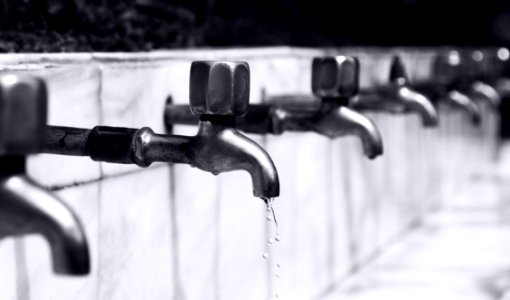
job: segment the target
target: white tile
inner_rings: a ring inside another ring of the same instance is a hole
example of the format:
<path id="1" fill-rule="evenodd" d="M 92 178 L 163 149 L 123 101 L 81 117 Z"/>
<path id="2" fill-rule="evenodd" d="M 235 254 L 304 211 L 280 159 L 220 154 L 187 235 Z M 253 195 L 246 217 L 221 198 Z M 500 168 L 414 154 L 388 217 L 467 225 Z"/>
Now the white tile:
<path id="1" fill-rule="evenodd" d="M 171 95 L 175 103 L 189 103 L 189 70 L 191 61 L 185 60 L 176 61 L 154 61 L 123 63 L 113 63 L 102 65 L 102 90 L 101 95 L 102 125 L 136 128 L 149 127 L 156 133 L 165 133 L 163 121 L 166 98 Z M 137 165 L 124 165 L 103 163 L 103 172 L 105 176 L 109 176 L 139 169 Z"/>
<path id="2" fill-rule="evenodd" d="M 224 174 L 216 176 L 191 167 L 186 165 L 173 165 L 174 176 L 171 182 L 173 191 L 172 206 L 175 233 L 173 250 L 176 258 L 175 267 L 179 275 L 175 279 L 176 285 L 176 299 L 201 299 L 214 298 L 218 293 L 218 284 L 221 278 L 218 269 L 220 249 L 219 242 L 219 220 L 220 216 L 219 211 L 220 205 L 218 181 Z"/>
<path id="3" fill-rule="evenodd" d="M 99 72 L 95 66 L 75 66 L 71 67 L 61 67 L 34 73 L 44 78 L 48 87 L 48 124 L 52 125 L 88 128 L 99 124 L 100 117 L 98 99 L 100 89 Z M 29 172 L 37 181 L 46 186 L 63 186 L 93 180 L 99 178 L 99 164 L 86 157 L 75 157 L 59 155 L 43 155 L 30 156 L 27 167 Z"/>
<path id="4" fill-rule="evenodd" d="M 44 78 L 48 88 L 48 125 L 54 125 L 87 128 L 99 124 L 99 111 L 98 98 L 100 86 L 98 69 L 92 65 L 87 66 L 83 65 L 57 65 L 50 68 L 41 67 L 32 69 L 21 67 L 15 70 L 1 72 L 6 73 L 27 74 Z M 34 155 L 29 157 L 27 166 L 29 174 L 45 186 L 64 186 L 99 178 L 99 166 L 86 157 L 75 157 L 56 155 Z M 59 172 L 55 172 L 56 168 Z"/>
<path id="5" fill-rule="evenodd" d="M 345 154 L 344 161 L 348 160 L 349 167 L 348 172 L 348 188 L 349 192 L 347 201 L 349 201 L 350 236 L 352 236 L 350 245 L 352 264 L 358 266 L 362 264 L 372 256 L 377 249 L 378 243 L 378 235 L 379 221 L 378 216 L 379 204 L 379 200 L 373 189 L 374 183 L 374 165 L 367 161 L 367 160 L 358 149 L 357 145 L 351 143 L 349 151 Z M 350 141 L 354 143 L 359 141 Z"/>
<path id="6" fill-rule="evenodd" d="M 101 192 L 99 248 L 99 299 L 164 299 L 171 298 L 174 292 L 174 255 L 172 244 L 172 225 L 169 169 L 166 166 L 147 171 L 106 179 L 100 183 Z"/>
<path id="7" fill-rule="evenodd" d="M 328 185 L 331 190 L 330 211 L 330 222 L 329 227 L 330 233 L 329 242 L 333 253 L 331 266 L 332 270 L 332 280 L 336 281 L 346 276 L 350 271 L 354 264 L 354 248 L 356 244 L 356 238 L 353 234 L 352 203 L 350 184 L 352 179 L 350 175 L 351 169 L 350 152 L 355 151 L 361 151 L 361 147 L 354 148 L 352 144 L 360 142 L 354 137 L 336 139 L 331 142 L 331 175 L 325 179 L 329 181 Z"/>
<path id="8" fill-rule="evenodd" d="M 18 299 L 29 292 L 28 287 L 28 282 L 26 266 L 23 255 L 25 253 L 19 253 L 19 244 L 23 243 L 22 238 L 5 237 L 0 240 L 0 265 L 2 266 L 0 269 L 0 298 L 2 299 L 11 300 Z"/>
<path id="9" fill-rule="evenodd" d="M 329 206 L 331 195 L 328 177 L 331 173 L 329 140 L 325 138 L 312 133 L 292 134 L 288 133 L 280 137 L 270 137 L 267 144 L 268 149 L 275 162 L 280 174 L 281 186 L 281 197 L 276 199 L 277 215 L 280 221 L 280 233 L 283 239 L 274 249 L 274 255 L 282 262 L 281 279 L 278 280 L 276 289 L 283 298 L 311 297 L 330 284 L 333 271 L 330 263 L 333 250 L 328 240 L 330 234 Z"/>
<path id="10" fill-rule="evenodd" d="M 270 275 L 268 268 L 268 262 L 277 263 L 271 260 L 275 257 L 264 260 L 262 256 L 266 249 L 267 234 L 266 229 L 266 205 L 261 199 L 253 197 L 251 179 L 248 173 L 240 171 L 236 171 L 218 175 L 221 190 L 217 195 L 216 201 L 219 205 L 219 213 L 218 244 L 219 248 L 218 259 L 218 291 L 219 299 L 262 299 L 268 297 Z M 279 218 L 279 212 L 276 206 L 276 217 Z M 274 247 L 280 246 L 275 243 Z"/>

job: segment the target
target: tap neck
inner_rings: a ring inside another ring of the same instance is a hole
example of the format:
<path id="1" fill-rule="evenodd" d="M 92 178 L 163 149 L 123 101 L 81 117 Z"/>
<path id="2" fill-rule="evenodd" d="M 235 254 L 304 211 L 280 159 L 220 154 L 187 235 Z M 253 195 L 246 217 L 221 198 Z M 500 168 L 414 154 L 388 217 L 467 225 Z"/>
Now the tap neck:
<path id="1" fill-rule="evenodd" d="M 323 97 L 322 100 L 323 107 L 325 107 L 329 108 L 333 106 L 335 107 L 342 106 L 348 106 L 350 102 L 350 98 L 346 97 Z"/>
<path id="2" fill-rule="evenodd" d="M 206 115 L 201 115 L 200 118 L 198 135 L 203 136 L 208 136 L 212 137 L 226 130 L 237 130 L 236 120 L 236 116 L 228 116 Z"/>
<path id="3" fill-rule="evenodd" d="M 205 115 L 200 115 L 199 120 L 202 122 L 209 122 L 213 125 L 217 125 L 221 127 L 226 127 L 235 128 L 236 126 L 236 118 L 235 116 L 227 115 L 211 115 L 203 114 Z"/>

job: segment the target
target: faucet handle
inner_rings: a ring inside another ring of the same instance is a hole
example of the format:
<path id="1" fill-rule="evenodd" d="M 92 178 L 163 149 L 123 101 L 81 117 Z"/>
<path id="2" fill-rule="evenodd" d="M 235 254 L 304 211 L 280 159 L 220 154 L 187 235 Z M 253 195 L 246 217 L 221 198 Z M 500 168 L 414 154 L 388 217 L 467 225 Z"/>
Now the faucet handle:
<path id="1" fill-rule="evenodd" d="M 242 116 L 246 114 L 248 108 L 250 87 L 250 72 L 248 63 L 244 62 L 222 61 L 194 61 L 191 66 L 190 77 L 190 104 L 192 112 L 197 115 L 212 115 L 235 116 Z"/>
<path id="2" fill-rule="evenodd" d="M 44 135 L 47 123 L 47 89 L 43 80 L 35 77 L 23 75 L 5 75 L 0 77 L 0 154 L 27 154 L 37 152 L 44 142 Z"/>
<path id="3" fill-rule="evenodd" d="M 438 54 L 433 62 L 432 69 L 432 73 L 434 77 L 439 83 L 449 85 L 459 80 L 461 76 L 461 64 L 462 60 L 459 52 L 455 50 L 449 51 Z"/>
<path id="4" fill-rule="evenodd" d="M 348 56 L 328 56 L 326 57 L 317 57 L 313 59 L 312 66 L 312 91 L 316 96 L 333 99 L 348 99 L 354 97 L 359 91 L 359 61 L 356 57 Z"/>
<path id="5" fill-rule="evenodd" d="M 405 66 L 403 62 L 399 56 L 395 55 L 392 59 L 390 67 L 389 78 L 390 83 L 395 83 L 401 85 L 407 84 L 409 81 Z"/>
<path id="6" fill-rule="evenodd" d="M 487 65 L 486 64 L 487 60 L 484 53 L 479 50 L 472 50 L 470 51 L 465 51 L 463 54 L 463 66 L 462 70 L 464 75 L 467 79 L 472 80 L 479 78 L 485 75 Z"/>

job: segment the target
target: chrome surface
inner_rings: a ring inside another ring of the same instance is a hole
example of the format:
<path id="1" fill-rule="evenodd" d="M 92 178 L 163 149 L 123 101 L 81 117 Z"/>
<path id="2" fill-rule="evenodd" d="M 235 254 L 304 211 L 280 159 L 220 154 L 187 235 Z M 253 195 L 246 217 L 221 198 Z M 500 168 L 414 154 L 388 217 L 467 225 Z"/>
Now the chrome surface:
<path id="1" fill-rule="evenodd" d="M 312 131 L 330 138 L 336 138 L 353 135 L 359 137 L 362 142 L 365 155 L 370 158 L 375 158 L 383 153 L 383 145 L 381 136 L 376 126 L 370 119 L 348 107 L 350 99 L 358 93 L 359 87 L 359 63 L 357 58 L 345 56 L 314 58 L 312 65 L 312 89 L 315 96 L 309 95 L 288 95 L 267 99 L 267 104 L 248 105 L 248 113 L 242 118 L 237 118 L 238 129 L 249 133 L 264 134 L 281 134 L 286 131 L 303 132 Z M 192 115 L 190 111 L 186 106 L 173 104 L 170 98 L 165 111 L 165 123 L 169 129 L 174 124 L 184 124 L 193 125 L 198 123 L 198 118 Z"/>
<path id="2" fill-rule="evenodd" d="M 382 111 L 397 114 L 416 113 L 420 115 L 422 119 L 422 124 L 426 127 L 436 127 L 438 124 L 438 113 L 428 97 L 412 89 L 409 85 L 409 81 L 405 73 L 405 69 L 403 64 L 399 57 L 394 57 L 390 70 L 389 78 L 389 85 L 385 86 L 381 86 L 374 89 L 361 90 L 359 96 L 351 101 L 351 107 L 358 110 L 365 111 Z"/>

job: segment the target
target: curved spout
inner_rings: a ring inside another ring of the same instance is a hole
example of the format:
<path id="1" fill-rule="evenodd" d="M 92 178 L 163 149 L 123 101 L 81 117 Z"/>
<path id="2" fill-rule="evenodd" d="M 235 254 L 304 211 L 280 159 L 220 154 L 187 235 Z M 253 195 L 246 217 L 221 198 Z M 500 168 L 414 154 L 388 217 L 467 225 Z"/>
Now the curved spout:
<path id="1" fill-rule="evenodd" d="M 460 108 L 468 113 L 471 118 L 471 123 L 478 126 L 481 122 L 481 111 L 479 105 L 473 101 L 470 97 L 456 90 L 451 90 L 448 94 L 445 100 L 446 100 L 451 104 L 455 106 Z"/>
<path id="2" fill-rule="evenodd" d="M 501 101 L 501 97 L 498 91 L 493 87 L 492 86 L 481 81 L 477 81 L 472 84 L 471 88 L 471 92 L 475 93 L 474 94 L 479 96 L 487 101 L 491 107 L 492 108 L 497 110 L 499 106 Z"/>
<path id="3" fill-rule="evenodd" d="M 90 257 L 87 242 L 84 231 L 76 215 L 62 201 L 52 194 L 40 187 L 24 175 L 13 175 L 4 177 L 0 181 L 0 236 L 18 235 L 34 233 L 42 234 L 48 240 L 51 249 L 54 272 L 59 274 L 78 275 L 87 275 L 90 271 Z"/>
<path id="4" fill-rule="evenodd" d="M 276 168 L 266 151 L 250 139 L 238 132 L 235 128 L 214 124 L 210 121 L 201 121 L 199 125 L 199 130 L 197 135 L 192 140 L 189 155 L 190 164 L 195 166 L 203 170 L 217 174 L 224 172 L 236 170 L 246 170 L 251 176 L 254 196 L 262 198 L 265 200 L 279 196 L 279 180 Z"/>
<path id="5" fill-rule="evenodd" d="M 436 109 L 428 98 L 422 94 L 414 91 L 408 87 L 402 86 L 398 88 L 397 95 L 403 102 L 407 111 L 414 111 L 419 113 L 422 118 L 422 122 L 425 127 L 434 127 L 438 125 L 438 115 Z"/>
<path id="6" fill-rule="evenodd" d="M 383 154 L 383 144 L 380 132 L 371 119 L 347 107 L 341 106 L 330 110 L 330 111 L 322 115 L 320 119 L 313 127 L 314 131 L 330 138 L 335 138 L 350 135 L 355 135 L 359 137 L 362 143 L 364 154 L 371 159 Z"/>

